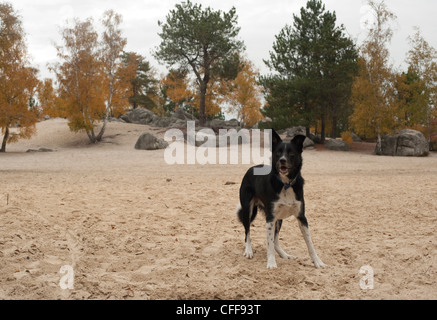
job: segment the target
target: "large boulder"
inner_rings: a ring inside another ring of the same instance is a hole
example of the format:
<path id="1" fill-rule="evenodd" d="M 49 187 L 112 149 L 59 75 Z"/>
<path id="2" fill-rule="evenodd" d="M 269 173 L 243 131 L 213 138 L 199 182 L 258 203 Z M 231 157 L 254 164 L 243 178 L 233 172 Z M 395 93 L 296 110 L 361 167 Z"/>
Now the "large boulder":
<path id="1" fill-rule="evenodd" d="M 149 133 L 143 133 L 136 142 L 135 149 L 140 150 L 151 150 L 164 149 L 168 147 L 168 143 L 165 141 L 154 136 L 153 134 Z"/>
<path id="2" fill-rule="evenodd" d="M 356 134 L 352 132 L 351 134 L 352 134 L 353 141 L 356 142 L 362 142 L 362 139 Z"/>
<path id="3" fill-rule="evenodd" d="M 122 120 L 128 123 L 141 124 L 147 125 L 158 118 L 155 114 L 155 113 L 151 111 L 144 108 L 137 108 L 133 110 L 132 110 L 121 116 Z"/>
<path id="4" fill-rule="evenodd" d="M 332 139 L 325 141 L 325 147 L 330 150 L 339 151 L 350 151 L 350 149 L 347 143 L 342 140 Z"/>
<path id="5" fill-rule="evenodd" d="M 174 123 L 177 119 L 169 117 L 158 117 L 156 116 L 149 124 L 150 126 L 159 127 L 170 127 L 172 123 Z"/>
<path id="6" fill-rule="evenodd" d="M 172 114 L 172 118 L 188 121 L 193 121 L 197 120 L 193 115 L 187 112 L 180 108 L 179 108 Z"/>
<path id="7" fill-rule="evenodd" d="M 410 129 L 406 129 L 397 133 L 389 135 L 384 136 L 381 140 L 381 144 L 377 144 L 375 151 L 376 155 L 403 156 L 417 156 L 417 157 L 429 155 L 429 145 L 426 139 L 422 133 L 418 131 Z"/>
<path id="8" fill-rule="evenodd" d="M 294 127 L 288 128 L 286 129 L 287 137 L 292 139 L 293 138 L 297 135 L 306 135 L 306 128 L 303 126 L 296 126 L 298 127 Z"/>
<path id="9" fill-rule="evenodd" d="M 290 141 L 297 135 L 301 135 L 306 136 L 306 128 L 303 126 L 299 126 L 297 127 L 293 127 L 286 129 L 286 141 Z M 315 144 L 311 139 L 307 137 L 304 141 L 303 146 L 304 149 L 309 149 L 314 148 Z"/>
<path id="10" fill-rule="evenodd" d="M 214 119 L 210 121 L 207 124 L 208 127 L 218 129 L 238 129 L 240 126 L 240 124 L 237 119 L 226 120 Z"/>

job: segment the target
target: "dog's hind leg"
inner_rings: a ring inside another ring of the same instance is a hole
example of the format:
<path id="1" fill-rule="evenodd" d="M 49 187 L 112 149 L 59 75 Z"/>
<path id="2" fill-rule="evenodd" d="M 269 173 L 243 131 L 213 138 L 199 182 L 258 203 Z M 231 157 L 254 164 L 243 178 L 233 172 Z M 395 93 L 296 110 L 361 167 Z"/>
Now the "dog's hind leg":
<path id="1" fill-rule="evenodd" d="M 298 217 L 299 226 L 307 246 L 309 254 L 316 268 L 323 268 L 328 267 L 321 260 L 317 255 L 311 238 L 307 220 L 304 216 L 299 216 L 301 217 Z"/>
<path id="2" fill-rule="evenodd" d="M 274 242 L 274 246 L 276 251 L 280 256 L 281 258 L 286 259 L 294 259 L 295 257 L 286 253 L 280 246 L 279 241 L 279 233 L 281 229 L 282 224 L 282 220 L 277 220 L 276 222 L 275 235 Z"/>
<path id="3" fill-rule="evenodd" d="M 253 212 L 256 208 L 256 206 L 254 210 L 253 203 L 252 201 L 249 205 L 240 206 L 237 210 L 238 215 L 240 220 L 242 223 L 245 229 L 245 246 L 244 257 L 251 259 L 253 258 L 253 253 L 250 234 L 250 226 L 252 219 L 253 221 L 252 217 L 254 216 Z"/>

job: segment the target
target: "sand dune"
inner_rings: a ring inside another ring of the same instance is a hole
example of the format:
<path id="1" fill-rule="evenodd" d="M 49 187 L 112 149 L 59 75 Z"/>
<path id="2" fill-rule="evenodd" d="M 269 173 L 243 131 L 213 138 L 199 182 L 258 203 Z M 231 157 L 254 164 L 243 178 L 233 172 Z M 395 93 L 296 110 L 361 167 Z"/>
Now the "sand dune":
<path id="1" fill-rule="evenodd" d="M 437 299 L 437 293 L 437 195 L 437 154 L 424 158 L 404 158 L 380 157 L 364 153 L 308 150 L 304 152 L 304 170 L 307 215 L 316 249 L 320 257 L 329 267 L 325 269 L 314 269 L 296 221 L 291 219 L 284 222 L 281 238 L 282 248 L 298 258 L 291 260 L 277 258 L 278 269 L 266 270 L 265 223 L 260 215 L 254 222 L 252 240 L 255 253 L 253 260 L 244 259 L 244 231 L 235 214 L 240 180 L 250 165 L 166 165 L 163 151 L 138 151 L 133 148 L 140 133 L 148 131 L 163 137 L 165 129 L 130 124 L 110 123 L 104 141 L 92 146 L 84 133 L 75 134 L 68 131 L 66 120 L 54 119 L 37 124 L 37 136 L 7 146 L 7 154 L 0 154 L 0 299 Z M 363 290 L 360 286 L 360 267 L 370 265 L 374 272 L 374 290 Z M 60 271 L 65 264 L 73 268 L 74 289 L 62 289 L 60 283 L 69 284 Z M 41 147 L 55 149 L 50 153 L 26 153 L 26 149 L 37 149 Z"/>

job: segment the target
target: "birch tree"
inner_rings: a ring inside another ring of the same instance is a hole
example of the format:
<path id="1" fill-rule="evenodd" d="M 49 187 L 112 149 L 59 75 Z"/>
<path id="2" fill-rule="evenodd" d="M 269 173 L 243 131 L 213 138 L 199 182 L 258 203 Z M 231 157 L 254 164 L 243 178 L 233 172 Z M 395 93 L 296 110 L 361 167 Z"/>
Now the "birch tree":
<path id="1" fill-rule="evenodd" d="M 409 63 L 409 68 L 411 72 L 418 76 L 419 80 L 423 83 L 422 100 L 421 106 L 424 110 L 425 115 L 423 123 L 421 123 L 426 129 L 427 139 L 431 143 L 432 123 L 437 117 L 436 107 L 437 105 L 437 50 L 430 45 L 423 37 L 419 28 L 416 28 L 416 32 L 413 36 L 409 37 L 411 48 L 407 55 L 407 63 Z"/>
<path id="2" fill-rule="evenodd" d="M 359 74 L 355 79 L 352 89 L 351 102 L 354 106 L 354 112 L 350 118 L 351 124 L 356 133 L 370 137 L 377 137 L 377 148 L 380 148 L 382 135 L 390 132 L 397 128 L 401 123 L 397 121 L 400 117 L 397 106 L 394 100 L 394 75 L 392 71 L 392 67 L 389 62 L 389 51 L 387 47 L 391 40 L 393 35 L 393 30 L 390 23 L 396 19 L 396 15 L 388 9 L 384 1 L 378 3 L 372 0 L 369 0 L 368 3 L 375 18 L 373 23 L 369 27 L 369 32 L 366 39 L 360 48 L 361 56 L 359 63 Z"/>
<path id="3" fill-rule="evenodd" d="M 30 138 L 35 132 L 35 124 L 37 120 L 37 115 L 34 109 L 30 105 L 39 82 L 36 75 L 37 70 L 28 66 L 27 50 L 24 37 L 24 32 L 20 18 L 11 5 L 7 3 L 1 3 L 0 6 L 0 130 L 3 136 L 0 152 L 5 152 L 7 143 L 14 142 L 21 138 Z"/>
<path id="4" fill-rule="evenodd" d="M 102 22 L 104 29 L 101 42 L 95 29 L 91 18 L 81 21 L 77 19 L 73 20 L 73 25 L 65 27 L 62 31 L 63 45 L 56 46 L 60 62 L 52 68 L 56 74 L 59 87 L 58 94 L 61 102 L 61 108 L 65 109 L 71 130 L 75 132 L 84 130 L 93 144 L 102 140 L 108 119 L 116 110 L 127 108 L 129 104 L 128 96 L 130 81 L 123 69 L 122 53 L 126 43 L 126 39 L 122 37 L 120 26 L 122 20 L 121 16 L 110 10 L 105 12 Z M 103 121 L 103 125 L 98 130 L 98 125 Z"/>
<path id="5" fill-rule="evenodd" d="M 114 108 L 123 109 L 129 106 L 129 102 L 126 98 L 130 82 L 120 76 L 121 69 L 123 69 L 122 54 L 127 42 L 126 38 L 123 37 L 120 27 L 122 21 L 122 17 L 120 14 L 116 14 L 113 10 L 109 10 L 104 13 L 102 23 L 105 29 L 102 38 L 102 55 L 103 67 L 106 74 L 107 87 L 106 98 L 106 117 L 105 115 L 103 126 L 97 138 L 98 142 L 101 140 L 107 124 L 108 118 L 114 114 Z"/>
<path id="6" fill-rule="evenodd" d="M 243 127 L 251 127 L 260 121 L 264 118 L 260 111 L 262 104 L 261 105 L 262 95 L 262 90 L 257 81 L 258 72 L 251 61 L 246 60 L 241 64 L 243 65 L 235 80 L 223 83 L 224 95 L 224 99 L 230 106 L 227 112 L 236 113 Z"/>
<path id="7" fill-rule="evenodd" d="M 98 39 L 98 35 L 93 26 L 93 22 L 90 18 L 84 21 L 75 19 L 72 27 L 66 27 L 62 30 L 63 46 L 57 46 L 58 57 L 63 62 L 56 65 L 54 69 L 59 86 L 59 95 L 67 112 L 68 116 L 70 130 L 76 132 L 84 130 L 92 143 L 97 143 L 102 138 L 102 130 L 97 135 L 95 132 L 97 123 L 106 116 L 105 95 L 105 90 L 106 86 L 104 65 L 100 56 Z"/>

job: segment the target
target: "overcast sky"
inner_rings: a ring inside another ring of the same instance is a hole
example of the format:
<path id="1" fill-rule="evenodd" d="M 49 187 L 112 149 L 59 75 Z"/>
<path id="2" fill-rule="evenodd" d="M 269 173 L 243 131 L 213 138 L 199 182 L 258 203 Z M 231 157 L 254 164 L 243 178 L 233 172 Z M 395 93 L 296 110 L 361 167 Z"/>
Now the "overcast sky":
<path id="1" fill-rule="evenodd" d="M 128 42 L 126 51 L 134 51 L 146 57 L 160 73 L 166 72 L 166 68 L 159 65 L 151 55 L 151 50 L 160 43 L 158 21 L 163 21 L 170 10 L 181 1 L 169 0 L 13 0 L 9 0 L 21 16 L 27 37 L 28 50 L 32 58 L 32 64 L 40 69 L 41 78 L 52 76 L 47 70 L 47 63 L 57 61 L 54 43 L 62 44 L 59 32 L 68 19 L 93 17 L 96 28 L 105 10 L 112 9 L 123 16 L 122 31 Z M 268 59 L 275 37 L 286 24 L 292 24 L 293 14 L 298 14 L 301 7 L 305 6 L 307 0 L 208 0 L 194 1 L 213 8 L 227 11 L 233 6 L 237 8 L 238 22 L 241 28 L 240 37 L 245 43 L 247 56 L 253 61 L 258 69 L 264 74 L 269 72 L 262 59 Z M 394 26 L 396 30 L 390 47 L 392 62 L 395 67 L 405 69 L 405 56 L 409 49 L 408 36 L 414 34 L 413 26 L 419 26 L 425 39 L 435 48 L 437 48 L 437 24 L 436 20 L 437 0 L 386 0 L 387 7 L 398 16 Z M 365 0 L 324 0 L 327 11 L 336 11 L 338 24 L 344 24 L 349 35 L 360 45 L 366 34 L 366 30 L 363 22 L 370 18 Z"/>

